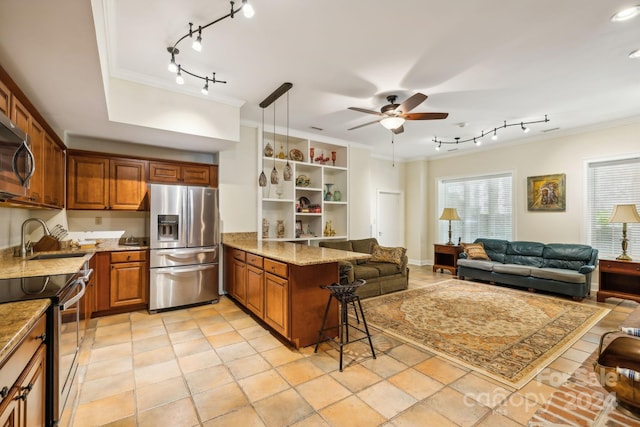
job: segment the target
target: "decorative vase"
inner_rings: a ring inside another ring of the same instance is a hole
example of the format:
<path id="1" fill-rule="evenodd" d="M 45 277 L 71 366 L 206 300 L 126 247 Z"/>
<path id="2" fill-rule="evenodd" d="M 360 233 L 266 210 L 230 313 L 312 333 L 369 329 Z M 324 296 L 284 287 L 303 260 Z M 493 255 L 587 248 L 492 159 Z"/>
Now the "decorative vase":
<path id="1" fill-rule="evenodd" d="M 326 187 L 326 191 L 324 196 L 324 200 L 327 201 L 332 201 L 333 199 L 333 195 L 332 191 L 331 191 L 334 184 L 330 183 L 326 183 L 325 185 Z"/>
<path id="2" fill-rule="evenodd" d="M 274 152 L 273 153 L 273 149 L 270 143 L 268 141 L 264 149 L 264 156 L 267 157 L 272 157 Z"/>
<path id="3" fill-rule="evenodd" d="M 335 190 L 333 193 L 333 200 L 336 201 L 340 201 L 341 199 L 341 192 L 339 190 Z"/>
<path id="4" fill-rule="evenodd" d="M 283 220 L 277 220 L 277 237 L 280 238 L 284 238 L 285 230 L 285 228 Z"/>
<path id="5" fill-rule="evenodd" d="M 265 218 L 263 218 L 262 225 L 262 237 L 264 238 L 268 238 L 269 236 L 269 221 Z"/>

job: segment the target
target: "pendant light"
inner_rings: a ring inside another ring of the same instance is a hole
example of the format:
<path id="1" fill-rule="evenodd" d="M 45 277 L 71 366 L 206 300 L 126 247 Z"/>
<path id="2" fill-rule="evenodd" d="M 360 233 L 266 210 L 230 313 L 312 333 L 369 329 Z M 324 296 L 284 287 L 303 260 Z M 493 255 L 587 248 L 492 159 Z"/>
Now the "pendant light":
<path id="1" fill-rule="evenodd" d="M 289 163 L 289 123 L 289 94 L 287 91 L 287 102 L 286 107 L 287 105 L 286 118 L 286 151 L 287 161 L 285 167 L 283 171 L 283 177 L 285 181 L 291 181 L 293 173 L 291 165 Z"/>
<path id="2" fill-rule="evenodd" d="M 261 154 L 262 160 L 262 169 L 261 173 L 259 177 L 259 186 L 262 187 L 266 187 L 267 183 L 267 179 L 265 174 L 264 171 L 264 147 Z M 264 109 L 262 109 L 262 145 L 264 145 L 264 139 L 265 141 L 264 134 L 265 136 L 264 127 Z"/>
<path id="3" fill-rule="evenodd" d="M 279 183 L 279 177 L 278 172 L 275 165 L 276 165 L 275 145 L 276 135 L 276 128 L 275 124 L 276 116 L 275 103 L 274 101 L 273 114 L 273 134 L 274 150 L 273 157 L 274 161 L 273 164 L 273 168 L 270 175 L 270 180 L 271 184 L 276 185 Z"/>

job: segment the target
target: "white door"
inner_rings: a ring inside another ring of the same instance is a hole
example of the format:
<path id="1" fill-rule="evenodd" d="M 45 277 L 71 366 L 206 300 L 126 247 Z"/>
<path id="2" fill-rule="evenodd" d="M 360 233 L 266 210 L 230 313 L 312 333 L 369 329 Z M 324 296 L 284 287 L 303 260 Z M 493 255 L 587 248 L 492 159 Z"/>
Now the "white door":
<path id="1" fill-rule="evenodd" d="M 381 246 L 396 247 L 404 247 L 405 242 L 404 237 L 405 222 L 404 213 L 404 198 L 402 192 L 398 192 L 377 190 L 377 230 L 376 237 Z"/>

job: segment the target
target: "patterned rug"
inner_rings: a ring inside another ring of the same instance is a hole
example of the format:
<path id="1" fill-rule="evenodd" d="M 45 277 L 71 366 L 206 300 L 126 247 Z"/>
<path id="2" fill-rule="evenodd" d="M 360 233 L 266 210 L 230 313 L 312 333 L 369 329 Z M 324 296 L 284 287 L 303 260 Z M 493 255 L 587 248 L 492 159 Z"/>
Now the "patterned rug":
<path id="1" fill-rule="evenodd" d="M 610 310 L 559 298 L 555 298 L 502 287 L 453 279 L 433 285 L 362 300 L 362 305 L 369 325 L 461 364 L 513 387 L 520 388 L 567 349 L 603 317 L 607 314 Z"/>

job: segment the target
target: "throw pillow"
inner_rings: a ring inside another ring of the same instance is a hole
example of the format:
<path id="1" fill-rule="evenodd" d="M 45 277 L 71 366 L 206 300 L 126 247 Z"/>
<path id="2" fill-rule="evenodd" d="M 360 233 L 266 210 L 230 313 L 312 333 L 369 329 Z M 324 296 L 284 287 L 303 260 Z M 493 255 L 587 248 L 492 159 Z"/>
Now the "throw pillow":
<path id="1" fill-rule="evenodd" d="M 406 249 L 401 247 L 385 247 L 374 244 L 373 246 L 372 255 L 369 261 L 372 262 L 380 262 L 393 263 L 398 265 L 402 264 Z"/>
<path id="2" fill-rule="evenodd" d="M 490 261 L 490 258 L 485 251 L 482 243 L 472 243 L 470 244 L 463 244 L 464 251 L 467 255 L 468 259 L 482 260 L 486 260 Z"/>

